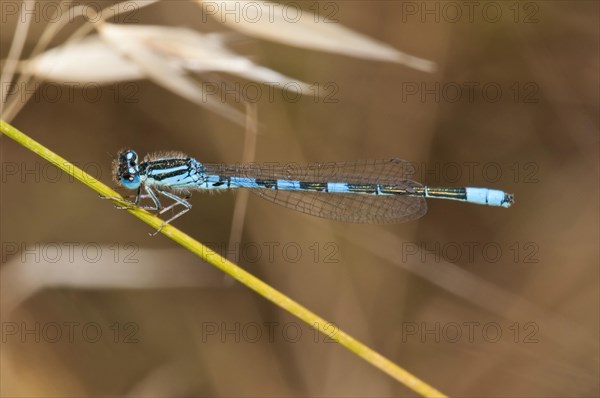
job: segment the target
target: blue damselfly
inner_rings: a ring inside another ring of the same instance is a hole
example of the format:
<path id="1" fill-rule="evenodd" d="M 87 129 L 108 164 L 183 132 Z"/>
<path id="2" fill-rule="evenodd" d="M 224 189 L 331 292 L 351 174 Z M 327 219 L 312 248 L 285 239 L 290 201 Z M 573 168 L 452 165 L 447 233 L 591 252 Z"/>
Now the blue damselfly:
<path id="1" fill-rule="evenodd" d="M 426 198 L 448 199 L 493 206 L 508 207 L 514 202 L 513 196 L 500 190 L 470 187 L 429 187 L 412 180 L 410 163 L 399 159 L 370 160 L 306 165 L 250 164 L 225 165 L 221 164 L 202 163 L 182 153 L 172 152 L 150 154 L 140 161 L 136 152 L 130 149 L 120 151 L 113 164 L 113 175 L 118 184 L 137 193 L 132 201 L 110 198 L 121 203 L 120 208 L 139 207 L 162 214 L 178 205 L 184 206 L 182 210 L 164 222 L 161 228 L 190 210 L 192 206 L 188 201 L 192 190 L 206 190 L 213 191 L 237 188 L 244 188 L 271 202 L 315 216 L 344 222 L 361 223 L 396 223 L 414 220 L 424 215 L 427 210 Z M 174 202 L 166 207 L 161 204 L 159 194 Z M 153 206 L 141 206 L 141 199 L 150 198 Z"/>

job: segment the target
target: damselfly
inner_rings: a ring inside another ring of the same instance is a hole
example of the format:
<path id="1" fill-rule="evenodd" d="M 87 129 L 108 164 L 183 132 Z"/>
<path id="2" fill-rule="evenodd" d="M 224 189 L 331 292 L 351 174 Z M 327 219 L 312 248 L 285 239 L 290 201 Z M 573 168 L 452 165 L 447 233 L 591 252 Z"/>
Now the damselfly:
<path id="1" fill-rule="evenodd" d="M 499 190 L 470 187 L 428 187 L 412 180 L 414 169 L 409 162 L 397 159 L 357 161 L 306 165 L 250 164 L 229 165 L 202 163 L 179 152 L 159 153 L 148 155 L 140 162 L 137 153 L 129 148 L 120 152 L 113 163 L 113 174 L 116 182 L 127 189 L 136 191 L 133 201 L 110 197 L 122 204 L 119 208 L 139 207 L 162 214 L 178 205 L 184 208 L 164 222 L 156 233 L 166 225 L 190 210 L 192 206 L 188 201 L 192 190 L 205 190 L 214 191 L 237 188 L 245 188 L 263 198 L 280 205 L 315 216 L 344 222 L 361 223 L 394 223 L 414 220 L 424 215 L 427 210 L 426 198 L 440 198 L 494 206 L 509 207 L 514 201 L 513 196 Z M 161 204 L 159 194 L 174 202 L 166 207 Z M 153 206 L 141 206 L 141 199 L 150 198 Z"/>

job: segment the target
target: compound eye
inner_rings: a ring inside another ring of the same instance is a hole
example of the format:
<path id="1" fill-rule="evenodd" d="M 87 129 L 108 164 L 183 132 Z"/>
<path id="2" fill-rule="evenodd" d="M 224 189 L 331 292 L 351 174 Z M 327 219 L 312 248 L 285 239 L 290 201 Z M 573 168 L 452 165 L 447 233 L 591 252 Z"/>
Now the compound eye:
<path id="1" fill-rule="evenodd" d="M 139 175 L 130 173 L 126 173 L 121 176 L 120 181 L 120 182 L 125 188 L 133 190 L 138 188 L 140 185 L 140 179 Z"/>
<path id="2" fill-rule="evenodd" d="M 136 152 L 134 150 L 130 149 L 125 149 L 118 154 L 118 160 L 120 164 L 134 165 L 137 164 L 138 156 Z"/>
<path id="3" fill-rule="evenodd" d="M 136 152 L 132 150 L 128 150 L 124 153 L 124 157 L 128 164 L 132 166 L 136 164 L 137 163 L 137 159 L 138 157 Z"/>
<path id="4" fill-rule="evenodd" d="M 116 174 L 118 178 L 119 183 L 126 188 L 133 190 L 139 188 L 140 184 L 139 170 L 137 161 L 138 157 L 137 153 L 129 148 L 120 152 L 118 156 L 118 166 Z"/>

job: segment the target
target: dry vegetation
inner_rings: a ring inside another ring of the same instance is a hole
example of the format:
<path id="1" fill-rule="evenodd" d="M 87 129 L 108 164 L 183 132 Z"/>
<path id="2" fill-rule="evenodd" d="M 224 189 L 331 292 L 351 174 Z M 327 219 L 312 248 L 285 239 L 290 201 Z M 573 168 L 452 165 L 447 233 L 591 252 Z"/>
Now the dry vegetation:
<path id="1" fill-rule="evenodd" d="M 222 23 L 198 2 L 144 2 L 144 8 L 128 8 L 130 3 L 95 2 L 110 10 L 94 16 L 92 3 L 83 1 L 64 19 L 55 19 L 46 3 L 25 2 L 38 8 L 28 26 L 18 15 L 21 2 L 1 2 L 2 117 L 106 183 L 111 183 L 110 154 L 127 145 L 142 153 L 160 150 L 183 150 L 202 162 L 313 162 L 398 156 L 415 162 L 419 180 L 432 185 L 481 185 L 516 193 L 517 204 L 509 210 L 430 201 L 428 215 L 416 222 L 388 226 L 346 225 L 295 213 L 256 198 L 242 199 L 239 194 L 193 195 L 194 209 L 175 225 L 222 252 L 248 270 L 451 396 L 599 396 L 599 332 L 598 3 L 582 2 L 495 3 L 504 13 L 497 23 L 486 20 L 478 9 L 473 21 L 426 18 L 410 7 L 421 2 L 378 1 L 300 2 L 304 18 L 296 23 Z M 161 236 L 149 238 L 147 228 L 5 137 L 0 137 L 2 172 L 1 192 L 1 299 L 0 394 L 4 396 L 411 396 L 412 392 L 342 348 L 315 336 L 313 330 Z M 103 335 L 95 344 L 83 339 L 80 327 L 99 324 Z M 266 89 L 265 81 L 291 85 L 304 95 L 290 99 L 283 91 Z M 263 97 L 251 105 L 235 92 L 250 94 L 259 86 Z M 51 343 L 53 324 L 63 325 L 63 337 Z M 80 326 L 71 342 L 65 332 L 72 321 Z M 336 21 L 314 23 L 314 10 Z M 246 116 L 258 124 L 256 135 L 246 127 Z M 20 329 L 37 327 L 41 330 L 22 336 Z M 502 91 L 496 101 L 490 97 L 498 86 Z M 454 342 L 456 324 L 462 334 Z M 263 336 L 255 341 L 257 326 Z"/>

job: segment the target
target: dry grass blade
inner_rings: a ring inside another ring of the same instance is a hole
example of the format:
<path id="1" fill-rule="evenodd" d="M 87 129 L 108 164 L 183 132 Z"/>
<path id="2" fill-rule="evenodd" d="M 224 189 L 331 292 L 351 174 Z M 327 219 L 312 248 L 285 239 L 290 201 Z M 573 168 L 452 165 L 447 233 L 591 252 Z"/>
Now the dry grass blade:
<path id="1" fill-rule="evenodd" d="M 228 105 L 206 94 L 204 87 L 195 80 L 187 75 L 186 71 L 149 47 L 144 43 L 148 36 L 143 34 L 140 30 L 133 27 L 121 26 L 105 23 L 98 26 L 98 30 L 102 39 L 103 39 L 130 60 L 138 65 L 149 79 L 176 94 L 198 105 L 206 108 L 238 124 L 243 125 L 245 119 L 243 113 Z"/>
<path id="2" fill-rule="evenodd" d="M 135 61 L 137 55 L 126 48 L 127 54 L 133 61 L 124 56 L 115 48 L 111 37 L 121 35 L 126 36 L 140 46 L 163 58 L 170 63 L 188 71 L 197 73 L 214 72 L 222 72 L 229 73 L 267 84 L 282 86 L 293 84 L 304 93 L 308 93 L 310 88 L 308 84 L 286 76 L 276 71 L 256 64 L 247 58 L 234 53 L 224 46 L 224 37 L 220 34 L 204 34 L 188 29 L 145 25 L 137 26 L 109 25 L 109 36 L 92 35 L 78 41 L 70 42 L 47 51 L 32 60 L 22 63 L 22 70 L 44 79 L 57 82 L 68 81 L 103 83 L 111 83 L 145 78 L 147 74 Z"/>
<path id="3" fill-rule="evenodd" d="M 107 54 L 111 50 L 103 49 L 103 56 L 114 63 L 113 70 L 126 59 L 137 65 L 123 71 L 123 75 L 128 72 L 135 77 L 139 71 L 148 78 L 178 95 L 196 104 L 207 108 L 239 124 L 243 124 L 245 119 L 242 113 L 208 94 L 206 85 L 199 83 L 188 75 L 189 71 L 198 73 L 211 72 L 224 72 L 234 74 L 267 84 L 282 85 L 294 84 L 302 93 L 309 93 L 309 86 L 303 82 L 290 78 L 270 69 L 255 64 L 249 60 L 226 49 L 219 35 L 204 35 L 191 29 L 154 26 L 136 26 L 109 24 L 105 23 L 98 26 L 99 35 L 105 42 L 122 56 Z M 87 45 L 99 46 L 97 42 L 92 42 Z"/>
<path id="4" fill-rule="evenodd" d="M 8 92 L 10 90 L 4 90 L 5 85 L 12 81 L 13 75 L 18 63 L 27 35 L 32 16 L 27 17 L 26 13 L 21 14 L 24 18 L 23 22 L 18 24 L 16 30 L 6 62 L 0 76 L 0 85 L 3 89 L 3 93 L 0 99 L 0 109 L 3 109 L 5 103 L 6 103 Z M 26 1 L 22 3 L 22 10 L 32 9 L 31 8 L 33 1 Z"/>
<path id="5" fill-rule="evenodd" d="M 247 35 L 292 46 L 340 54 L 377 61 L 384 61 L 398 63 L 425 72 L 434 72 L 437 66 L 434 62 L 402 52 L 386 44 L 345 27 L 334 21 L 330 21 L 303 9 L 298 9 L 298 16 L 292 20 L 285 17 L 281 10 L 282 4 L 265 1 L 257 2 L 250 0 L 227 0 L 219 2 L 200 0 L 196 0 L 205 13 L 231 28 Z"/>
<path id="6" fill-rule="evenodd" d="M 49 44 L 59 31 L 76 18 L 85 16 L 84 11 L 88 8 L 83 5 L 76 5 L 68 8 L 68 12 L 61 13 L 57 11 L 53 18 L 58 14 L 61 17 L 55 22 L 47 25 L 31 53 L 30 58 L 33 59 L 46 49 Z M 3 118 L 10 121 L 28 101 L 34 91 L 29 89 L 34 80 L 35 75 L 30 72 L 27 68 L 20 68 L 21 75 L 15 85 L 18 87 L 27 86 L 25 93 L 19 93 L 11 100 L 6 99 L 7 105 L 4 109 L 4 100 L 0 105 Z M 113 5 L 109 5 L 101 11 L 99 22 L 108 18 L 117 16 L 135 9 L 139 9 L 160 1 L 158 0 L 146 0 L 142 1 L 128 0 Z M 78 28 L 67 40 L 66 43 L 74 43 L 81 39 L 95 28 L 95 24 L 87 23 Z M 4 82 L 4 75 L 8 69 L 4 68 L 1 81 Z M 17 33 L 24 30 L 20 23 Z M 15 57 L 13 61 L 18 62 L 18 57 Z M 70 6 L 69 2 L 65 2 L 64 5 Z M 20 35 L 16 34 L 15 40 Z M 12 74 L 10 74 L 10 80 L 12 80 Z M 14 58 L 9 55 L 9 59 Z"/>
<path id="7" fill-rule="evenodd" d="M 97 35 L 92 35 L 78 41 L 70 43 L 48 50 L 32 60 L 22 63 L 22 69 L 42 79 L 55 82 L 74 81 L 82 83 L 87 83 L 91 82 L 101 84 L 142 79 L 145 75 L 140 67 L 121 55 Z"/>
<path id="8" fill-rule="evenodd" d="M 198 269 L 197 263 L 192 261 L 186 262 L 179 261 L 173 266 L 172 261 L 180 251 L 176 249 L 157 249 L 141 248 L 136 254 L 136 262 L 132 261 L 124 264 L 115 263 L 112 259 L 102 259 L 98 262 L 86 264 L 83 268 L 80 264 L 62 259 L 56 262 L 29 258 L 23 251 L 0 267 L 0 288 L 3 293 L 0 305 L 0 312 L 9 313 L 36 294 L 45 289 L 61 288 L 90 289 L 96 290 L 105 289 L 151 289 L 221 287 L 223 282 L 218 273 L 208 269 Z M 101 250 L 109 251 L 111 247 L 103 246 Z M 199 277 L 189 278 L 190 272 Z M 153 261 L 157 259 L 163 259 L 159 262 Z"/>

